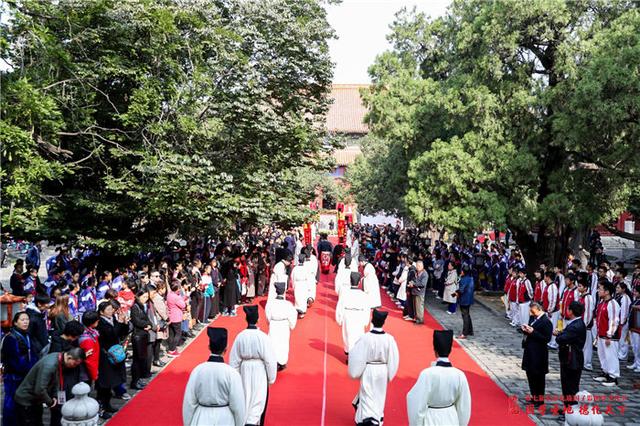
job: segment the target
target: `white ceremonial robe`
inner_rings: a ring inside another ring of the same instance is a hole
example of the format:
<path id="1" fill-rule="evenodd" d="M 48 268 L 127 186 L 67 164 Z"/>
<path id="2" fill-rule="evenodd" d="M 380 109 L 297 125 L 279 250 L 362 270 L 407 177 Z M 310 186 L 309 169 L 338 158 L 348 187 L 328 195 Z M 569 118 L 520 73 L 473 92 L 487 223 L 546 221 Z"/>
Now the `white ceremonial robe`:
<path id="1" fill-rule="evenodd" d="M 381 306 L 381 302 L 379 282 L 373 264 L 367 263 L 364 268 L 363 275 L 364 276 L 363 283 L 363 290 L 368 296 L 370 300 L 370 307 L 374 308 Z"/>
<path id="2" fill-rule="evenodd" d="M 276 263 L 273 269 L 270 279 L 268 295 L 268 299 L 274 299 L 277 295 L 275 287 L 275 282 L 284 282 L 288 287 L 288 276 L 285 264 L 281 261 Z M 287 290 L 287 287 L 285 287 L 285 295 Z"/>
<path id="3" fill-rule="evenodd" d="M 309 284 L 309 273 L 306 264 L 295 266 L 292 271 L 291 276 L 294 294 L 295 309 L 299 312 L 304 314 L 307 310 L 307 301 L 310 296 Z"/>
<path id="4" fill-rule="evenodd" d="M 380 329 L 374 328 L 371 332 L 367 333 L 358 340 L 349 352 L 348 372 L 351 378 L 360 379 L 360 387 L 354 403 L 358 402 L 354 422 L 359 423 L 368 418 L 373 418 L 379 421 L 384 418 L 384 409 L 386 398 L 387 385 L 395 376 L 398 370 L 399 362 L 399 352 L 397 344 L 394 338 Z"/>
<path id="5" fill-rule="evenodd" d="M 336 293 L 339 293 L 339 282 L 338 278 L 340 274 L 345 274 L 344 270 L 346 269 L 344 258 L 343 258 L 339 261 L 337 270 L 336 275 L 334 278 L 334 289 Z"/>
<path id="6" fill-rule="evenodd" d="M 277 367 L 276 355 L 271 340 L 268 335 L 256 328 L 248 328 L 239 333 L 235 340 L 230 353 L 229 365 L 234 368 L 240 373 L 244 390 L 246 415 L 245 424 L 259 424 L 260 418 L 266 407 L 268 386 L 276 381 Z"/>
<path id="7" fill-rule="evenodd" d="M 460 370 L 454 367 L 443 367 L 434 365 L 422 371 L 416 383 L 407 395 L 407 409 L 410 426 L 427 426 L 456 425 L 465 426 L 469 423 L 471 412 L 471 397 L 468 383 L 465 374 Z"/>
<path id="8" fill-rule="evenodd" d="M 344 351 L 348 353 L 360 337 L 365 334 L 365 327 L 368 325 L 370 317 L 370 298 L 361 290 L 357 288 L 352 288 L 341 292 L 336 309 L 336 321 L 342 328 Z"/>
<path id="9" fill-rule="evenodd" d="M 245 399 L 241 377 L 235 369 L 223 362 L 206 362 L 197 366 L 191 373 L 184 394 L 182 413 L 183 413 L 183 425 L 188 426 L 232 425 L 239 426 L 245 425 Z"/>
<path id="10" fill-rule="evenodd" d="M 340 296 L 341 291 L 350 288 L 350 280 L 352 269 L 347 267 L 343 265 L 342 269 L 339 268 L 336 274 L 334 284 L 336 293 Z"/>
<path id="11" fill-rule="evenodd" d="M 281 365 L 286 365 L 289 357 L 290 339 L 290 333 L 295 327 L 297 320 L 297 312 L 293 305 L 290 301 L 276 297 L 276 298 L 268 301 L 265 308 L 265 313 L 266 317 L 269 322 L 269 333 L 275 352 L 277 363 Z"/>
<path id="12" fill-rule="evenodd" d="M 356 262 L 358 258 L 360 253 L 359 246 L 359 241 L 356 239 L 355 238 L 351 246 L 351 251 L 352 259 Z"/>
<path id="13" fill-rule="evenodd" d="M 316 299 L 316 291 L 318 271 L 319 264 L 316 256 L 312 254 L 309 259 L 305 263 L 306 268 L 307 266 L 308 272 L 308 281 L 309 297 L 314 300 Z"/>
<path id="14" fill-rule="evenodd" d="M 304 246 L 301 240 L 297 240 L 296 243 L 294 258 L 295 263 L 297 266 L 299 259 L 299 257 L 301 253 Z"/>

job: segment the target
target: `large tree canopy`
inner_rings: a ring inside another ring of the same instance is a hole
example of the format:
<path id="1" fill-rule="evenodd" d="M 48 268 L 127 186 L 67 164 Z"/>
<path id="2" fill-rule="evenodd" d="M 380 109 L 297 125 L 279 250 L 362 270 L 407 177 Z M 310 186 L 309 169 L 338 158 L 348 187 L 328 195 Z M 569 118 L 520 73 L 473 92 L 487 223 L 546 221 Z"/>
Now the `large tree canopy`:
<path id="1" fill-rule="evenodd" d="M 380 55 L 370 69 L 374 85 L 364 96 L 370 110 L 368 121 L 377 142 L 364 145 L 364 155 L 350 176 L 357 201 L 370 210 L 391 210 L 406 211 L 414 220 L 466 233 L 488 226 L 511 227 L 523 248 L 557 261 L 580 230 L 610 220 L 629 207 L 640 175 L 640 147 L 640 14 L 634 2 L 594 0 L 539 0 L 523 2 L 471 0 L 454 2 L 445 17 L 431 20 L 416 11 L 400 11 L 389 36 L 393 49 Z M 536 244 L 528 233 L 533 230 L 538 234 Z"/>
<path id="2" fill-rule="evenodd" d="M 299 207 L 315 195 L 296 175 L 320 169 L 330 144 L 324 143 L 322 126 L 332 74 L 327 42 L 332 35 L 321 0 L 269 0 L 255 3 L 238 0 L 111 0 L 42 2 L 38 0 L 7 1 L 11 19 L 2 24 L 2 58 L 12 67 L 2 74 L 2 109 L 0 119 L 0 142 L 2 146 L 2 222 L 6 230 L 18 233 L 39 231 L 46 238 L 86 238 L 126 250 L 139 245 L 154 244 L 175 231 L 185 236 L 232 228 L 235 224 L 300 223 L 308 212 Z"/>

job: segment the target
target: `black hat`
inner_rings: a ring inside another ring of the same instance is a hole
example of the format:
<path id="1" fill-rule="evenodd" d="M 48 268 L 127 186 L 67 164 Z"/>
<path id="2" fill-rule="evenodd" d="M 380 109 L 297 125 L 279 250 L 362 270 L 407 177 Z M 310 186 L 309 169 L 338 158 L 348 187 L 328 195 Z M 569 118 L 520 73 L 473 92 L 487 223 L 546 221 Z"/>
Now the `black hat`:
<path id="1" fill-rule="evenodd" d="M 351 272 L 350 278 L 351 282 L 351 287 L 358 287 L 360 280 L 361 276 L 359 272 L 354 272 Z"/>
<path id="2" fill-rule="evenodd" d="M 207 327 L 207 334 L 209 338 L 209 347 L 211 352 L 218 353 L 222 352 L 227 346 L 227 335 L 228 337 L 227 329 L 223 328 L 215 327 Z"/>
<path id="3" fill-rule="evenodd" d="M 453 330 L 435 330 L 433 337 L 433 343 L 434 349 L 438 356 L 443 357 L 447 357 L 451 353 L 453 340 Z"/>
<path id="4" fill-rule="evenodd" d="M 276 292 L 277 295 L 281 295 L 284 294 L 285 290 L 286 283 L 282 282 L 275 282 L 274 285 Z"/>
<path id="5" fill-rule="evenodd" d="M 373 325 L 373 326 L 378 328 L 383 326 L 388 315 L 388 311 L 382 311 L 377 309 L 373 309 L 372 321 Z"/>
<path id="6" fill-rule="evenodd" d="M 258 306 L 256 305 L 247 305 L 242 307 L 246 315 L 246 319 L 248 324 L 256 324 L 258 321 L 259 315 L 258 310 Z"/>

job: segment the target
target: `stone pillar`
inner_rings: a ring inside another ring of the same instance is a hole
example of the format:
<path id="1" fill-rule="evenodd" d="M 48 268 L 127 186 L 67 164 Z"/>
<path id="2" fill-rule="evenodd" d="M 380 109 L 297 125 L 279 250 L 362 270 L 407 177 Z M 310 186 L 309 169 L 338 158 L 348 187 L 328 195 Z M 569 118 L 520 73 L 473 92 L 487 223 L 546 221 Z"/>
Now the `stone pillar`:
<path id="1" fill-rule="evenodd" d="M 98 419 L 99 405 L 96 400 L 88 396 L 91 387 L 87 384 L 82 382 L 75 385 L 72 389 L 73 397 L 62 406 L 62 426 L 94 426 L 98 424 Z"/>

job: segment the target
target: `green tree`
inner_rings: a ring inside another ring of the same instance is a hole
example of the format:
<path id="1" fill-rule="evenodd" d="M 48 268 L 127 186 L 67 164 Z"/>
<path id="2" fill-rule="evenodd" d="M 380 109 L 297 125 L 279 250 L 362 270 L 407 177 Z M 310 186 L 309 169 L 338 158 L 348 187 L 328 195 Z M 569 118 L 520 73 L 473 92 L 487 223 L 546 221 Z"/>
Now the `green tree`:
<path id="1" fill-rule="evenodd" d="M 396 191 L 413 219 L 467 233 L 487 226 L 510 227 L 534 265 L 539 254 L 547 261 L 558 262 L 571 244 L 579 244 L 589 227 L 612 219 L 630 205 L 633 184 L 639 180 L 639 157 L 631 154 L 640 148 L 637 135 L 638 79 L 640 22 L 635 2 L 588 0 L 568 2 L 559 0 L 513 1 L 477 1 L 454 1 L 446 16 L 432 21 L 414 11 L 400 11 L 389 38 L 394 49 L 379 56 L 370 70 L 375 84 L 366 98 L 370 111 L 368 119 L 373 133 L 383 140 L 386 151 L 401 153 L 387 156 L 365 155 L 361 167 L 379 175 L 395 166 L 397 178 L 386 184 L 385 191 Z M 355 174 L 352 188 L 359 189 L 365 181 Z"/>
<path id="2" fill-rule="evenodd" d="M 327 42 L 332 35 L 321 0 L 270 0 L 258 3 L 235 0 L 143 0 L 123 1 L 108 0 L 43 2 L 36 0 L 8 1 L 12 19 L 3 25 L 2 57 L 14 67 L 2 75 L 3 108 L 0 125 L 3 150 L 2 217 L 5 227 L 16 233 L 38 231 L 51 239 L 83 237 L 124 251 L 140 246 L 157 244 L 174 231 L 186 236 L 233 228 L 237 223 L 248 225 L 274 222 L 287 225 L 301 222 L 309 212 L 300 207 L 313 197 L 313 192 L 305 192 L 295 179 L 295 169 L 323 167 L 322 157 L 332 146 L 323 142 L 323 121 L 332 74 Z"/>

